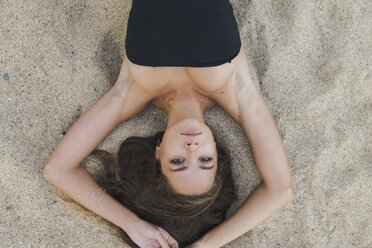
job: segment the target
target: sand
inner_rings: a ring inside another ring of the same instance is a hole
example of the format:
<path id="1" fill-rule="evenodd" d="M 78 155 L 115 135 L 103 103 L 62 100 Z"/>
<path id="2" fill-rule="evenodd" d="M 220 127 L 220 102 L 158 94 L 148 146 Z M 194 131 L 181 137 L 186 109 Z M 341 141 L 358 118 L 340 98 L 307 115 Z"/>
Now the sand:
<path id="1" fill-rule="evenodd" d="M 317 0 L 269 1 L 233 0 L 232 4 L 243 44 L 246 48 L 253 76 L 273 114 L 281 134 L 290 164 L 295 190 L 295 200 L 258 226 L 224 247 L 317 247 L 372 247 L 371 201 L 372 39 L 372 3 L 367 0 Z M 92 1 L 54 0 L 43 1 L 1 0 L 0 5 L 0 204 L 0 247 L 125 247 L 109 223 L 94 214 L 76 210 L 73 204 L 64 201 L 54 194 L 51 184 L 42 177 L 43 168 L 54 148 L 74 122 L 113 85 L 117 78 L 125 51 L 125 37 L 131 1 Z M 239 200 L 230 213 L 234 211 L 261 182 L 261 178 L 254 164 L 248 143 L 240 127 L 220 107 L 215 107 L 206 113 L 206 120 L 230 148 L 233 158 L 234 175 L 239 189 Z M 98 147 L 115 153 L 122 140 L 131 135 L 148 135 L 165 128 L 165 113 L 150 105 L 146 110 L 118 126 Z M 85 166 L 95 162 L 84 161 Z"/>

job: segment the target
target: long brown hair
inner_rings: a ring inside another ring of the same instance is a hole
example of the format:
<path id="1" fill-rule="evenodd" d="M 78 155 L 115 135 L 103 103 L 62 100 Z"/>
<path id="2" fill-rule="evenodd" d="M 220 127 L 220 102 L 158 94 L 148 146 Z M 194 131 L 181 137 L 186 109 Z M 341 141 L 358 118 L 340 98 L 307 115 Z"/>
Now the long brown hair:
<path id="1" fill-rule="evenodd" d="M 103 165 L 103 171 L 96 180 L 101 187 L 105 188 L 106 192 L 142 219 L 165 229 L 177 240 L 179 247 L 183 247 L 195 241 L 208 231 L 222 222 L 226 217 L 226 212 L 237 198 L 231 170 L 231 159 L 228 151 L 216 140 L 218 166 L 213 186 L 209 191 L 201 195 L 193 196 L 175 193 L 170 186 L 166 178 L 161 171 L 160 161 L 155 159 L 155 147 L 162 139 L 164 132 L 158 132 L 154 136 L 144 137 L 132 136 L 122 142 L 116 159 L 109 152 L 101 150 L 95 150 L 91 154 L 99 159 Z M 138 247 L 122 229 L 118 228 L 121 237 L 132 247 Z"/>

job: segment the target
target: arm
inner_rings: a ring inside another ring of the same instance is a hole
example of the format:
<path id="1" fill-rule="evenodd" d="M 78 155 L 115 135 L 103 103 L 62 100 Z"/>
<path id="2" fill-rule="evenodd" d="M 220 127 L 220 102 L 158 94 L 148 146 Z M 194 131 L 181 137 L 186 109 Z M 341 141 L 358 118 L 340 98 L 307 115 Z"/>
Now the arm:
<path id="1" fill-rule="evenodd" d="M 293 187 L 289 167 L 279 133 L 269 110 L 261 95 L 255 87 L 252 81 L 248 70 L 236 77 L 234 84 L 237 108 L 231 109 L 232 104 L 228 104 L 228 109 L 234 114 L 233 118 L 241 125 L 247 137 L 252 150 L 256 165 L 263 179 L 263 183 L 253 192 L 238 210 L 233 215 L 218 226 L 205 234 L 198 243 L 203 247 L 220 247 L 244 234 L 261 223 L 287 204 L 294 199 Z"/>
<path id="2" fill-rule="evenodd" d="M 85 169 L 80 164 L 97 146 L 109 133 L 116 125 L 138 112 L 142 110 L 151 98 L 143 92 L 123 73 L 121 73 L 117 82 L 109 91 L 84 113 L 81 117 L 71 128 L 52 153 L 43 171 L 43 176 L 58 188 L 84 207 L 101 216 L 126 231 L 130 227 L 138 221 L 138 217 L 110 196 L 101 190 L 96 190 L 99 186 Z"/>

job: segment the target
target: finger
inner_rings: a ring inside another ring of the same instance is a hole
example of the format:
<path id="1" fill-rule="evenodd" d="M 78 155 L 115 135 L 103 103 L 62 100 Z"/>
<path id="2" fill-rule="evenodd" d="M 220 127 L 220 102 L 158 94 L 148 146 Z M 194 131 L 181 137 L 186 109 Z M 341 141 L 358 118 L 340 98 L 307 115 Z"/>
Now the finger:
<path id="1" fill-rule="evenodd" d="M 164 229 L 161 227 L 159 227 L 159 229 L 161 233 L 166 240 L 171 246 L 173 248 L 178 248 L 178 244 L 176 240 Z"/>
<path id="2" fill-rule="evenodd" d="M 145 248 L 159 248 L 160 246 L 160 244 L 156 241 L 154 241 L 148 244 L 147 245 Z"/>
<path id="3" fill-rule="evenodd" d="M 168 243 L 161 233 L 160 231 L 159 231 L 156 236 L 156 240 L 160 243 L 161 247 L 162 248 L 168 248 L 170 247 Z"/>

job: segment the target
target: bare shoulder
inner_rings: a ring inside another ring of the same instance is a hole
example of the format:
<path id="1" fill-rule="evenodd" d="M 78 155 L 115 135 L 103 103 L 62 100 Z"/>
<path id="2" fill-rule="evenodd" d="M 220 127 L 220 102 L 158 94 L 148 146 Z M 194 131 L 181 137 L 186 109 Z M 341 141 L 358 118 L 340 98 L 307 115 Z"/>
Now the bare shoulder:
<path id="1" fill-rule="evenodd" d="M 235 120 L 239 121 L 239 108 L 242 102 L 253 98 L 253 93 L 256 93 L 254 84 L 252 80 L 244 47 L 242 44 L 239 54 L 229 63 L 225 63 L 219 66 L 203 67 L 158 67 L 137 65 L 131 62 L 127 56 L 125 56 L 122 68 L 120 74 L 123 74 L 122 78 L 128 79 L 134 83 L 138 89 L 141 89 L 154 99 L 173 91 L 183 88 L 191 88 L 200 94 L 212 100 L 220 105 Z"/>
<path id="2" fill-rule="evenodd" d="M 240 113 L 243 107 L 246 109 L 250 106 L 253 106 L 256 98 L 259 93 L 253 81 L 251 74 L 247 57 L 246 57 L 244 48 L 242 47 L 241 53 L 237 62 L 236 69 L 231 77 L 222 88 L 217 91 L 213 92 L 211 98 L 215 101 L 234 119 L 240 124 Z"/>
<path id="3" fill-rule="evenodd" d="M 118 79 L 113 87 L 115 97 L 120 103 L 123 106 L 121 115 L 123 120 L 128 118 L 144 109 L 144 107 L 155 97 L 149 92 L 148 92 L 139 84 L 137 82 L 130 72 L 128 65 L 128 62 L 126 58 L 124 58 Z"/>

